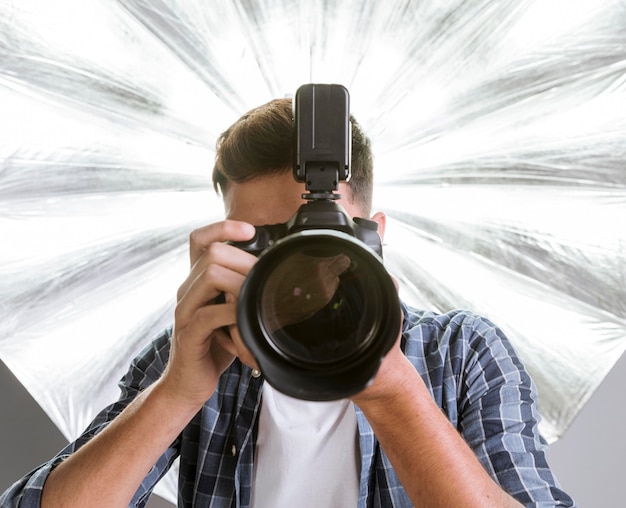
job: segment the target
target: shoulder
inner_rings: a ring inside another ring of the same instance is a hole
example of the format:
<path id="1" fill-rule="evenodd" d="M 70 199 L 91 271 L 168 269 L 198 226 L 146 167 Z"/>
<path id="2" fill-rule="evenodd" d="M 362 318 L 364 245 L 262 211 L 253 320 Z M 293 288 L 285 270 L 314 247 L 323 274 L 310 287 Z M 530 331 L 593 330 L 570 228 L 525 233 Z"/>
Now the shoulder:
<path id="1" fill-rule="evenodd" d="M 472 383 L 476 378 L 496 380 L 512 376 L 518 380 L 520 376 L 525 377 L 525 369 L 512 344 L 501 328 L 485 317 L 467 310 L 454 310 L 443 313 L 422 311 L 403 305 L 404 314 L 403 335 L 403 349 L 407 357 L 417 365 L 421 364 L 431 372 L 435 369 L 442 368 L 459 379 L 463 378 L 466 383 Z"/>
<path id="2" fill-rule="evenodd" d="M 502 330 L 487 318 L 467 310 L 453 310 L 443 313 L 419 310 L 403 304 L 404 321 L 403 326 L 403 336 L 408 344 L 418 342 L 432 348 L 453 347 L 473 348 L 482 346 L 492 342 L 498 342 L 510 344 Z"/>

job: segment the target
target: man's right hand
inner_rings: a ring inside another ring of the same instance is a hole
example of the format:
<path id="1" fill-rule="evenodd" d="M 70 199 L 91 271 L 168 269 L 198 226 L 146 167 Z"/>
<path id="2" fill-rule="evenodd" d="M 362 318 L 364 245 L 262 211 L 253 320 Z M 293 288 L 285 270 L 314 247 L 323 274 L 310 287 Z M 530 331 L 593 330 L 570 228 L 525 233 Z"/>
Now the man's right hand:
<path id="1" fill-rule="evenodd" d="M 254 227 L 247 223 L 227 220 L 195 230 L 190 236 L 190 273 L 178 290 L 170 358 L 168 365 L 161 381 L 162 388 L 167 390 L 180 402 L 200 407 L 214 392 L 219 377 L 232 362 L 235 356 L 241 356 L 243 361 L 249 364 L 254 362 L 247 351 L 233 341 L 226 329 L 236 324 L 236 300 L 245 277 L 256 261 L 255 256 L 226 243 L 249 240 L 254 236 Z M 218 297 L 223 294 L 224 298 L 217 302 Z"/>

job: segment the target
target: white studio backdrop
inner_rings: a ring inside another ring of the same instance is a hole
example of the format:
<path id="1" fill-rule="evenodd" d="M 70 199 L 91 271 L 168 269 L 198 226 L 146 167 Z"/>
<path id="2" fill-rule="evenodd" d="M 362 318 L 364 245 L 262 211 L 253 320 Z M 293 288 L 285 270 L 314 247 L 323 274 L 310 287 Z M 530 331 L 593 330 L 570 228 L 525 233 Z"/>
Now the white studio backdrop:
<path id="1" fill-rule="evenodd" d="M 187 237 L 192 228 L 221 218 L 223 208 L 209 181 L 217 135 L 245 111 L 273 98 L 292 94 L 303 82 L 341 83 L 351 91 L 352 111 L 373 141 L 376 171 L 375 207 L 388 213 L 390 224 L 384 248 L 387 266 L 400 281 L 402 297 L 409 303 L 429 309 L 469 308 L 492 319 L 508 333 L 539 386 L 543 434 L 552 442 L 560 437 L 626 348 L 626 2 L 622 0 L 388 0 L 313 0 L 308 2 L 231 0 L 0 0 L 0 357 L 69 440 L 75 438 L 101 407 L 117 397 L 117 384 L 129 361 L 154 333 L 171 322 L 174 296 L 187 271 Z"/>

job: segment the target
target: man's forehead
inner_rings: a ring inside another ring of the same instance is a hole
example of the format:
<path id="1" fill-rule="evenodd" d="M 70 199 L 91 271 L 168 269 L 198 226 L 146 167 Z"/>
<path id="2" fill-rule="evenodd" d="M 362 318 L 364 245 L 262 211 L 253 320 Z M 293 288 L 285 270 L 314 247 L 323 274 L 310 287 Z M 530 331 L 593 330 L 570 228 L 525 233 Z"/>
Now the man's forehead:
<path id="1" fill-rule="evenodd" d="M 288 220 L 305 201 L 301 196 L 304 192 L 304 185 L 294 180 L 290 173 L 278 175 L 264 176 L 241 183 L 230 182 L 224 192 L 224 204 L 226 216 L 236 220 L 243 220 L 257 225 L 282 222 Z"/>
<path id="2" fill-rule="evenodd" d="M 286 222 L 306 200 L 301 196 L 306 193 L 304 184 L 296 181 L 290 173 L 285 173 L 259 177 L 242 183 L 230 182 L 223 193 L 224 207 L 227 218 L 249 222 L 257 225 Z M 351 216 L 359 216 L 363 215 L 354 211 L 354 206 L 351 202 L 351 191 L 348 184 L 340 183 L 341 200 L 338 202 L 343 205 Z"/>

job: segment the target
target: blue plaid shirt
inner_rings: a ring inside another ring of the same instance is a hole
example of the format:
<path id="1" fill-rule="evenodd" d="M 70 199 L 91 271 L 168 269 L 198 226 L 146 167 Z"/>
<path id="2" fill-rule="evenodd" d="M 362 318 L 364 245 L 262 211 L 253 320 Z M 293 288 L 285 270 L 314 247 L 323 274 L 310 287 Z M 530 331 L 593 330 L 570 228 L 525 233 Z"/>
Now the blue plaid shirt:
<path id="1" fill-rule="evenodd" d="M 546 462 L 544 441 L 538 433 L 535 387 L 507 339 L 500 330 L 487 320 L 468 312 L 456 311 L 441 315 L 419 311 L 404 306 L 402 350 L 421 375 L 433 397 L 473 450 L 490 475 L 508 492 L 526 506 L 574 506 L 572 499 L 560 489 Z M 221 378 L 216 392 L 154 466 L 137 491 L 131 506 L 145 506 L 155 484 L 167 471 L 176 458 L 180 457 L 178 505 L 182 507 L 249 507 L 250 503 L 257 424 L 261 398 L 262 377 L 254 377 L 251 370 L 236 360 Z M 120 383 L 122 393 L 120 399 L 100 413 L 81 437 L 71 444 L 56 457 L 13 485 L 0 499 L 1 507 L 38 507 L 44 482 L 52 468 L 105 427 L 144 389 L 160 377 L 168 360 L 171 334 L 169 329 L 155 339 L 133 362 L 129 371 Z M 412 505 L 365 417 L 356 407 L 362 458 L 358 507 L 408 507 Z"/>

